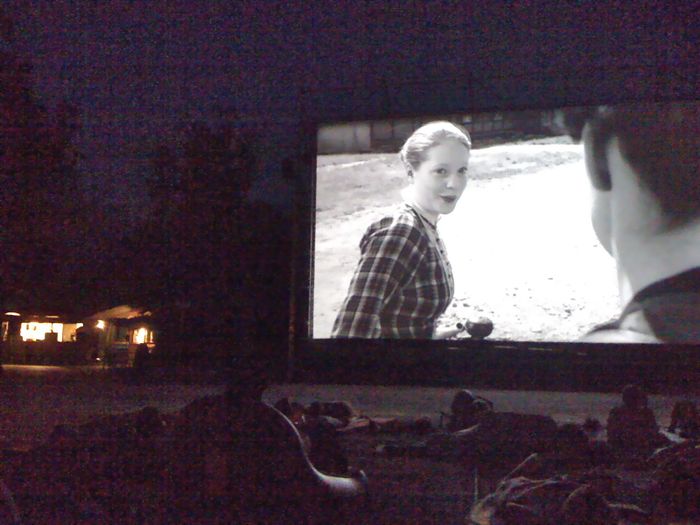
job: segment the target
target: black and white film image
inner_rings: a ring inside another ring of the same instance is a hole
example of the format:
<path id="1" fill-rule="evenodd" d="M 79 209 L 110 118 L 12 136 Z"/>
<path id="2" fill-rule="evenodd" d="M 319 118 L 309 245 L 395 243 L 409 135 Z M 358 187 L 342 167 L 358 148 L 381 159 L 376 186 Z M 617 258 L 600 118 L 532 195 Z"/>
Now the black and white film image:
<path id="1" fill-rule="evenodd" d="M 351 122 L 319 127 L 317 162 L 311 338 L 330 338 L 333 324 L 344 299 L 360 255 L 359 243 L 368 226 L 402 203 L 402 191 L 408 184 L 406 171 L 397 153 L 413 131 L 429 121 L 446 120 L 460 124 L 470 132 L 472 143 L 466 187 L 453 212 L 441 216 L 437 228 L 445 245 L 454 275 L 454 299 L 436 324 L 445 329 L 471 319 L 488 318 L 494 323 L 489 339 L 515 341 L 576 341 L 590 329 L 613 318 L 620 310 L 614 259 L 602 248 L 591 226 L 589 187 L 583 157 L 583 147 L 553 125 L 555 111 L 537 111 L 428 116 L 417 119 Z M 454 337 L 470 337 L 464 332 Z"/>

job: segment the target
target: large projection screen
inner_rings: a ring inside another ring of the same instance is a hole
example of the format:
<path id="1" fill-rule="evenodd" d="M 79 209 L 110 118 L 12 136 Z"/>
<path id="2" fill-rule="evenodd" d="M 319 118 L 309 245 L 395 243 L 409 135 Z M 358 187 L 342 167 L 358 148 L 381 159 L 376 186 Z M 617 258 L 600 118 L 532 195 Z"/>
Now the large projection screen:
<path id="1" fill-rule="evenodd" d="M 310 298 L 309 338 L 330 339 L 334 320 L 344 299 L 360 255 L 359 243 L 368 226 L 402 203 L 402 190 L 407 184 L 406 172 L 397 154 L 406 138 L 424 123 L 441 119 L 457 123 L 469 130 L 472 141 L 467 187 L 453 212 L 440 218 L 438 226 L 454 272 L 454 299 L 437 324 L 446 328 L 470 319 L 487 318 L 493 322 L 492 340 L 574 342 L 595 326 L 611 320 L 620 310 L 614 259 L 601 246 L 591 226 L 589 185 L 583 158 L 583 148 L 557 127 L 557 109 L 510 112 L 460 113 L 445 115 L 422 115 L 418 118 L 328 123 L 318 127 Z"/>

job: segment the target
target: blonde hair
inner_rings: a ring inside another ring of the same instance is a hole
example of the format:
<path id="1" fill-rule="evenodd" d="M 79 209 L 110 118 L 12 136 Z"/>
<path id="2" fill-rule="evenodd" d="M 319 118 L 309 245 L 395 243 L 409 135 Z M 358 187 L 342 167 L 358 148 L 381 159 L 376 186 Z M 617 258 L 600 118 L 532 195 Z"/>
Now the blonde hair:
<path id="1" fill-rule="evenodd" d="M 471 149 L 471 139 L 466 129 L 456 124 L 446 121 L 435 121 L 424 125 L 417 129 L 413 133 L 405 142 L 399 153 L 400 158 L 407 170 L 417 169 L 425 159 L 425 152 L 432 147 L 445 140 L 449 139 L 454 140 L 462 144 L 469 150 Z"/>

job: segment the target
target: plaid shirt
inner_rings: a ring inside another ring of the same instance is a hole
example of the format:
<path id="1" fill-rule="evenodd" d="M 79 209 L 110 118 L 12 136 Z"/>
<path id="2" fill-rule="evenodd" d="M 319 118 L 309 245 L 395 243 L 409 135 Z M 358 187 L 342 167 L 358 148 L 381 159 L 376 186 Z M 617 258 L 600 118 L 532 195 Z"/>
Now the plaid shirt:
<path id="1" fill-rule="evenodd" d="M 442 242 L 438 241 L 442 256 L 434 246 L 426 229 L 433 227 L 425 220 L 409 204 L 403 204 L 397 212 L 370 225 L 360 242 L 361 256 L 346 297 L 334 323 L 332 337 L 378 338 L 432 338 L 435 322 L 444 312 L 452 300 L 454 289 L 453 277 Z"/>

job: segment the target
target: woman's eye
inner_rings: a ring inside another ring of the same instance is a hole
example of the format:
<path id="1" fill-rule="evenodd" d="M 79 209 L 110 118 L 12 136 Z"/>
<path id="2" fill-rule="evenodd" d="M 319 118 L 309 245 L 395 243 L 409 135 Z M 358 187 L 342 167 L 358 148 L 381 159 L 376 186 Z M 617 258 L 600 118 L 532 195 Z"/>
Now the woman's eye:
<path id="1" fill-rule="evenodd" d="M 440 175 L 445 175 L 447 172 L 448 171 L 444 168 L 439 168 L 435 170 L 436 173 Z"/>
<path id="2" fill-rule="evenodd" d="M 459 173 L 465 175 L 468 173 L 468 168 L 466 167 L 462 167 L 464 168 L 460 168 Z"/>

